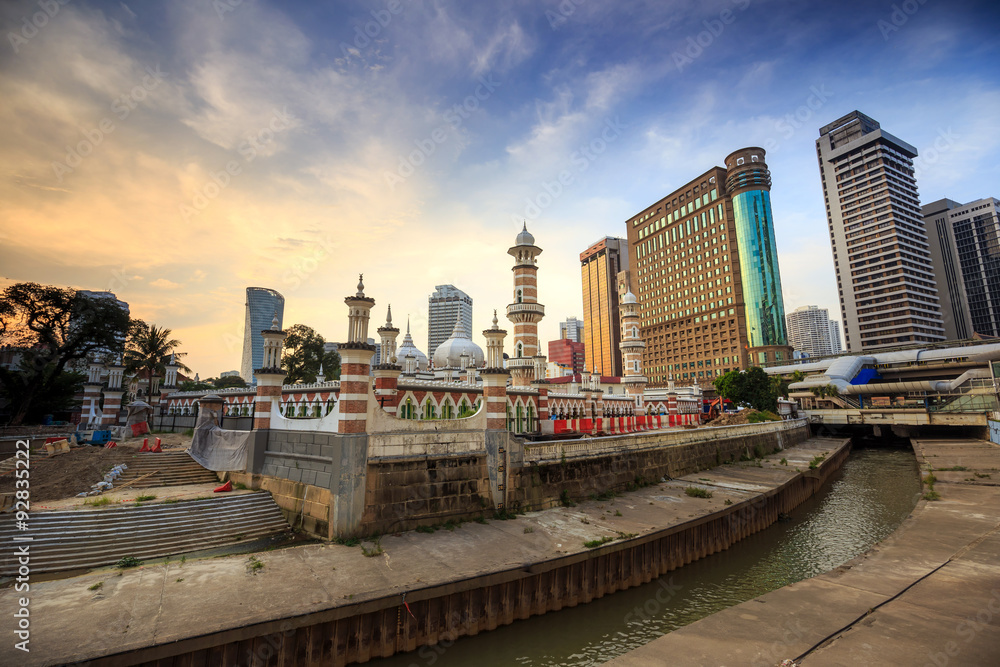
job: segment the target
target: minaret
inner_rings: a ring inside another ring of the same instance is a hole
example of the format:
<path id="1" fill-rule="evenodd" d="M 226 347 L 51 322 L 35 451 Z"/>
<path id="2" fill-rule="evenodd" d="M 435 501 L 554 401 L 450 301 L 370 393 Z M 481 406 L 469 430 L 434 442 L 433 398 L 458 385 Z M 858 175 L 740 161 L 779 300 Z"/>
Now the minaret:
<path id="1" fill-rule="evenodd" d="M 382 362 L 374 368 L 375 384 L 375 393 L 380 405 L 387 413 L 395 415 L 397 411 L 398 401 L 398 379 L 401 373 L 402 369 L 397 359 L 396 340 L 400 330 L 392 325 L 391 304 L 387 310 L 387 319 L 385 324 L 377 329 L 380 338 Z"/>
<path id="2" fill-rule="evenodd" d="M 624 375 L 621 380 L 627 394 L 635 401 L 635 416 L 643 416 L 645 412 L 643 398 L 645 385 L 649 381 L 643 376 L 642 359 L 642 353 L 646 346 L 645 342 L 640 338 L 639 321 L 639 307 L 636 296 L 630 291 L 625 294 L 620 303 L 621 341 L 619 345 L 622 354 L 623 368 Z"/>
<path id="3" fill-rule="evenodd" d="M 376 301 L 364 295 L 363 275 L 360 275 L 356 296 L 346 296 L 345 301 L 349 309 L 349 324 L 348 341 L 337 346 L 341 356 L 340 410 L 339 433 L 365 433 L 367 424 L 367 408 L 370 384 L 369 373 L 376 346 L 367 343 L 367 337 L 370 312 Z"/>
<path id="4" fill-rule="evenodd" d="M 509 374 L 503 363 L 503 346 L 507 331 L 499 329 L 497 316 L 494 310 L 493 326 L 483 331 L 483 335 L 487 341 L 485 368 L 480 371 L 483 381 L 483 392 L 486 410 L 487 422 L 487 429 L 496 430 L 506 429 L 506 410 L 507 400 L 506 385 Z"/>
<path id="5" fill-rule="evenodd" d="M 119 355 L 116 361 L 107 366 L 108 373 L 107 388 L 103 391 L 104 403 L 101 425 L 117 425 L 119 421 L 119 414 L 122 403 L 122 398 L 125 392 L 123 388 L 123 376 L 125 368 Z"/>
<path id="6" fill-rule="evenodd" d="M 261 369 L 253 369 L 253 374 L 257 380 L 257 386 L 254 410 L 254 430 L 260 430 L 270 429 L 271 415 L 277 413 L 281 398 L 282 386 L 287 373 L 281 368 L 281 359 L 283 343 L 288 333 L 280 329 L 278 317 L 275 311 L 270 328 L 261 332 L 263 339 L 263 360 Z"/>
<path id="7" fill-rule="evenodd" d="M 513 387 L 528 387 L 534 379 L 545 379 L 535 377 L 537 363 L 534 357 L 541 356 L 538 344 L 538 323 L 544 316 L 544 306 L 537 302 L 537 271 L 536 258 L 543 250 L 534 245 L 534 237 L 527 231 L 525 222 L 522 232 L 517 235 L 515 243 L 508 251 L 515 261 L 513 269 L 514 279 L 514 302 L 507 306 L 507 317 L 514 325 L 514 353 L 509 360 L 508 364 L 513 380 Z M 544 369 L 544 360 L 541 365 Z"/>

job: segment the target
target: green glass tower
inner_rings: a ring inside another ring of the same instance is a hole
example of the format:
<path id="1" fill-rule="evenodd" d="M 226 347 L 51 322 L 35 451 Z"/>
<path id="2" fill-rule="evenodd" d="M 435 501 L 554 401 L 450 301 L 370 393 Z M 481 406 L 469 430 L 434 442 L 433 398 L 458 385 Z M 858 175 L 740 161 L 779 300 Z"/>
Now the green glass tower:
<path id="1" fill-rule="evenodd" d="M 741 280 L 746 307 L 747 335 L 751 364 L 786 358 L 787 338 L 781 283 L 770 198 L 770 174 L 765 162 L 765 150 L 755 147 L 740 149 L 725 159 L 727 169 L 726 190 L 732 201 L 740 263 Z"/>

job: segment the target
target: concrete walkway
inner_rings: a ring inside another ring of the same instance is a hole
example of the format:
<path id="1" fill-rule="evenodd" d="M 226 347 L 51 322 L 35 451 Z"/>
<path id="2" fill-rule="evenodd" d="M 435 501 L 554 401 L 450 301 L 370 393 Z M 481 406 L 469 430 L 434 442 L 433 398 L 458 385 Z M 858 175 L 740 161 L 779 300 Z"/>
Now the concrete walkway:
<path id="1" fill-rule="evenodd" d="M 924 474 L 932 465 L 940 501 L 920 501 L 912 514 L 891 537 L 864 555 L 831 572 L 786 587 L 715 614 L 662 637 L 607 664 L 613 667 L 639 667 L 669 665 L 776 665 L 789 658 L 801 665 L 915 665 L 919 666 L 1000 665 L 1000 488 L 1000 447 L 986 441 L 919 440 L 913 443 Z"/>
<path id="2" fill-rule="evenodd" d="M 239 627 L 341 607 L 362 606 L 364 602 L 491 573 L 520 568 L 569 554 L 587 551 L 583 542 L 608 537 L 616 540 L 634 534 L 640 536 L 717 512 L 777 487 L 808 470 L 811 459 L 826 454 L 829 459 L 846 444 L 841 439 L 813 439 L 767 458 L 760 467 L 751 463 L 726 465 L 641 489 L 606 501 L 589 501 L 570 508 L 557 508 L 525 515 L 510 521 L 473 522 L 432 533 L 411 532 L 383 537 L 378 555 L 366 557 L 361 548 L 329 544 L 304 546 L 256 554 L 256 565 L 245 555 L 147 566 L 122 572 L 107 569 L 63 580 L 32 583 L 29 595 L 6 588 L 0 592 L 0 613 L 4 632 L 11 638 L 17 598 L 30 597 L 31 653 L 15 651 L 12 640 L 0 643 L 0 664 L 37 665 L 78 661 Z M 687 496 L 685 487 L 703 487 L 714 495 L 708 499 Z M 378 551 L 372 543 L 365 544 L 370 554 Z"/>

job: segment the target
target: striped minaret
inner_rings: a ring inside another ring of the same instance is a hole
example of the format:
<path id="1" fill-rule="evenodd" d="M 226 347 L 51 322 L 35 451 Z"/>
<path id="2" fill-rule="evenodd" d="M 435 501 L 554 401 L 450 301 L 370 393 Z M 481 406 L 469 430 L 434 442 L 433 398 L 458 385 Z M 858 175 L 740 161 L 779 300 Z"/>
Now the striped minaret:
<path id="1" fill-rule="evenodd" d="M 375 384 L 375 395 L 384 411 L 393 415 L 397 414 L 398 398 L 398 379 L 402 369 L 397 360 L 396 347 L 396 339 L 400 330 L 392 325 L 391 304 L 387 310 L 387 322 L 376 330 L 380 337 L 381 363 L 374 368 Z"/>
<path id="2" fill-rule="evenodd" d="M 357 295 L 345 297 L 345 302 L 349 309 L 349 324 L 348 341 L 337 346 L 341 359 L 340 402 L 340 413 L 338 429 L 339 433 L 366 433 L 367 412 L 370 387 L 370 377 L 371 361 L 375 351 L 375 346 L 367 343 L 367 336 L 370 312 L 375 302 L 373 298 L 364 296 L 363 274 L 359 279 Z"/>
<path id="3" fill-rule="evenodd" d="M 544 316 L 544 306 L 538 303 L 536 257 L 543 251 L 534 244 L 534 237 L 527 231 L 525 222 L 522 232 L 517 235 L 515 243 L 507 252 L 514 258 L 514 302 L 507 306 L 507 317 L 514 325 L 514 353 L 508 361 L 514 387 L 528 387 L 536 378 L 536 366 L 538 362 L 534 357 L 541 357 L 538 341 L 538 324 Z M 544 356 L 540 366 L 544 368 Z M 544 376 L 536 379 L 542 380 Z"/>
<path id="4" fill-rule="evenodd" d="M 636 296 L 629 290 L 622 298 L 620 302 L 621 341 L 619 346 L 622 354 L 623 368 L 624 375 L 621 380 L 627 394 L 635 401 L 635 416 L 645 416 L 645 409 L 643 400 L 644 388 L 648 380 L 643 375 L 642 354 L 647 344 L 640 338 L 639 321 L 639 307 Z"/>
<path id="5" fill-rule="evenodd" d="M 282 386 L 287 373 L 281 368 L 281 361 L 283 342 L 287 333 L 279 329 L 279 320 L 275 311 L 270 329 L 262 331 L 264 354 L 261 369 L 254 369 L 253 373 L 257 380 L 257 387 L 254 410 L 254 430 L 265 430 L 270 428 L 271 417 L 273 413 L 277 412 L 281 400 Z"/>
<path id="6" fill-rule="evenodd" d="M 496 430 L 506 430 L 507 380 L 510 374 L 504 367 L 503 360 L 503 342 L 508 332 L 499 328 L 497 315 L 494 310 L 493 326 L 482 332 L 487 341 L 487 351 L 485 367 L 480 372 L 483 382 L 483 394 L 485 403 L 487 422 L 487 429 Z"/>

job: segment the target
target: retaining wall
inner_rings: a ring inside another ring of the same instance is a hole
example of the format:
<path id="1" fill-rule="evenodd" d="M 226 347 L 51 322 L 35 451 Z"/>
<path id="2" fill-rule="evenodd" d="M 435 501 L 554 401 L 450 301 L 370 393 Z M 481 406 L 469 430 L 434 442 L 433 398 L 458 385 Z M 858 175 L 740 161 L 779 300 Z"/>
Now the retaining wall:
<path id="1" fill-rule="evenodd" d="M 727 548 L 739 540 L 765 528 L 813 495 L 847 458 L 851 447 L 847 440 L 815 469 L 799 474 L 778 487 L 717 512 L 645 535 L 559 558 L 407 592 L 405 600 L 412 615 L 403 611 L 399 595 L 386 596 L 303 616 L 276 620 L 183 640 L 92 661 L 93 665 L 129 664 L 146 665 L 175 664 L 236 664 L 250 656 L 259 656 L 259 665 L 314 664 L 342 666 L 475 634 L 533 616 L 587 602 L 613 592 L 640 585 L 695 560 Z"/>

